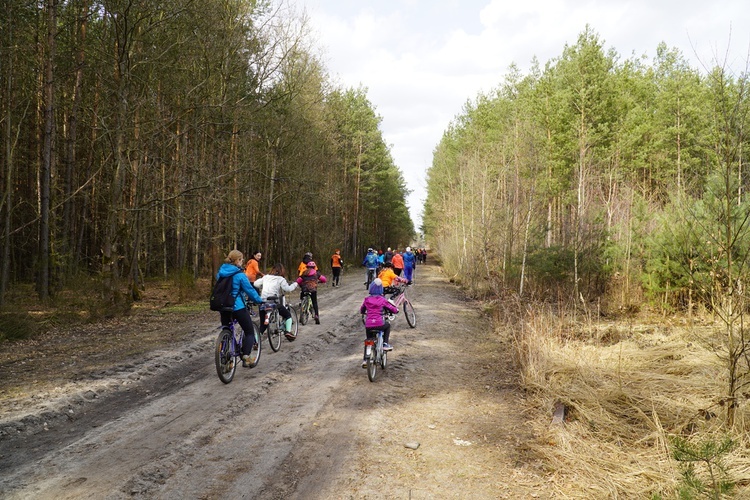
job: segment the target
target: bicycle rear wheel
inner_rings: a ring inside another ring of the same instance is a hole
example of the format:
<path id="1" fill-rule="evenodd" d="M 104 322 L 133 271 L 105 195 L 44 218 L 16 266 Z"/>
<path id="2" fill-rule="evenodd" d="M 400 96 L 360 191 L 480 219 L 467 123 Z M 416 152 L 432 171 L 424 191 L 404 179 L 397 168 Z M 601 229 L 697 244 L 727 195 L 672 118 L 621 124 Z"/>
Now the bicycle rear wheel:
<path id="1" fill-rule="evenodd" d="M 292 307 L 288 307 L 291 315 L 292 323 L 292 328 L 291 332 L 294 337 L 296 338 L 299 328 L 298 318 L 296 310 Z"/>
<path id="2" fill-rule="evenodd" d="M 227 384 L 232 381 L 235 373 L 237 363 L 235 357 L 232 352 L 232 332 L 227 328 L 222 328 L 216 340 L 215 353 L 215 363 L 218 376 L 223 383 Z"/>
<path id="3" fill-rule="evenodd" d="M 270 346 L 273 352 L 278 352 L 281 345 L 281 328 L 279 324 L 279 320 L 280 316 L 278 311 L 274 311 L 271 316 L 267 330 L 267 334 Z"/>
<path id="4" fill-rule="evenodd" d="M 303 299 L 301 303 L 300 311 L 299 316 L 299 321 L 301 325 L 306 325 L 309 319 L 310 315 L 311 300 L 309 296 L 306 295 Z"/>
<path id="5" fill-rule="evenodd" d="M 403 304 L 403 309 L 405 317 L 408 324 L 411 328 L 415 328 L 417 324 L 416 316 L 415 311 L 410 301 L 405 300 Z"/>
<path id="6" fill-rule="evenodd" d="M 367 360 L 367 370 L 368 378 L 370 382 L 374 382 L 376 377 L 377 369 L 377 359 L 376 348 L 374 345 L 371 349 L 370 354 Z"/>
<path id="7" fill-rule="evenodd" d="M 257 366 L 260 358 L 262 349 L 261 338 L 258 326 L 251 322 L 253 331 L 248 335 L 253 335 L 257 349 L 253 349 L 250 355 L 250 359 L 246 364 L 251 368 Z"/>

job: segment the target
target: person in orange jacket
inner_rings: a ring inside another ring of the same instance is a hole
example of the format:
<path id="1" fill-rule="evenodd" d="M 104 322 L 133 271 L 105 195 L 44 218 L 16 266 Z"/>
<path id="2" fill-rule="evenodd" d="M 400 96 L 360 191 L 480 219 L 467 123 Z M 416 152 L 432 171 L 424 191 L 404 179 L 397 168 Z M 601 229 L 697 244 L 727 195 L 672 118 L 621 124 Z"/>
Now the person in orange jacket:
<path id="1" fill-rule="evenodd" d="M 259 262 L 262 256 L 261 252 L 256 251 L 250 259 L 248 259 L 245 269 L 245 273 L 249 279 L 250 283 L 254 283 L 257 278 L 264 276 L 264 273 L 261 272 L 259 266 Z"/>
<path id="2" fill-rule="evenodd" d="M 298 266 L 298 276 L 300 276 L 307 271 L 307 266 L 308 262 L 312 261 L 314 255 L 310 252 L 306 252 L 303 257 L 301 262 Z M 317 270 L 317 266 L 315 266 L 316 272 Z"/>
<path id="3" fill-rule="evenodd" d="M 395 250 L 392 257 L 391 262 L 393 265 L 393 271 L 397 276 L 401 276 L 402 271 L 404 267 L 404 261 L 401 253 Z"/>
<path id="4" fill-rule="evenodd" d="M 343 260 L 341 257 L 339 248 L 338 250 L 337 248 L 331 258 L 332 278 L 332 287 L 339 287 L 340 274 L 343 266 Z"/>

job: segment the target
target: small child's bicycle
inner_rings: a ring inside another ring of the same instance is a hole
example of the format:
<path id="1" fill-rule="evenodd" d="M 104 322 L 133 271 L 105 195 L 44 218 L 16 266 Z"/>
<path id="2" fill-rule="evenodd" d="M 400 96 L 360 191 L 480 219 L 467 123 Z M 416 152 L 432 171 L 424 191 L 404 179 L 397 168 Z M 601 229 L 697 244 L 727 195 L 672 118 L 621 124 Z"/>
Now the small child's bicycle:
<path id="1" fill-rule="evenodd" d="M 215 363 L 218 376 L 223 383 L 227 384 L 231 382 L 235 374 L 238 363 L 241 363 L 241 358 L 244 333 L 234 318 L 232 322 L 229 326 L 223 326 L 219 327 L 220 332 L 216 340 L 215 353 Z M 251 354 L 251 361 L 247 364 L 251 367 L 256 366 L 260 358 L 261 348 L 259 331 L 256 325 L 252 323 L 257 350 L 254 349 Z"/>
<path id="2" fill-rule="evenodd" d="M 309 318 L 314 316 L 314 310 L 311 297 L 309 293 L 303 291 L 303 296 L 301 301 L 299 305 L 299 324 L 306 325 L 309 320 Z"/>
<path id="3" fill-rule="evenodd" d="M 369 338 L 365 340 L 365 353 L 367 365 L 367 371 L 369 382 L 375 382 L 378 364 L 383 369 L 385 369 L 387 365 L 387 353 L 384 349 L 383 331 L 379 329 L 375 338 Z"/>

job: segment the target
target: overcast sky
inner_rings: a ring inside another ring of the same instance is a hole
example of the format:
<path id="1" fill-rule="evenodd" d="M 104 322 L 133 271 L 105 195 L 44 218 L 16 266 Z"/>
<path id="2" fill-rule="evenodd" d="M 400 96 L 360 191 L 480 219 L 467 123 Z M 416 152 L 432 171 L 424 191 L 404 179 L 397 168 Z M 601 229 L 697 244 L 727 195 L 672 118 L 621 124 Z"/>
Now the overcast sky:
<path id="1" fill-rule="evenodd" d="M 623 0 L 619 1 L 567 0 L 289 0 L 309 16 L 318 48 L 322 50 L 325 64 L 335 81 L 347 88 L 363 86 L 376 111 L 382 118 L 381 130 L 412 194 L 407 199 L 417 229 L 421 223 L 422 206 L 426 195 L 426 173 L 432 162 L 432 153 L 451 121 L 460 114 L 465 103 L 499 85 L 513 62 L 527 75 L 533 56 L 542 64 L 561 55 L 565 45 L 574 45 L 587 23 L 598 34 L 606 49 L 614 48 L 622 59 L 645 54 L 650 62 L 660 41 L 679 49 L 696 69 L 724 61 L 728 53 L 728 64 L 738 72 L 744 72 L 750 46 L 750 0 Z"/>

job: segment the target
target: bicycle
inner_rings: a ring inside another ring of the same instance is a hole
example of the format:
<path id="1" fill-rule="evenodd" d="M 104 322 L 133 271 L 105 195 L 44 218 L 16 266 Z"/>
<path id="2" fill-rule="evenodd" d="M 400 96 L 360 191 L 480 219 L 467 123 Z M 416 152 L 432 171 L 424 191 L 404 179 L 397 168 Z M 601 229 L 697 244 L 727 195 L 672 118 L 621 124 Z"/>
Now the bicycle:
<path id="1" fill-rule="evenodd" d="M 375 338 L 367 338 L 365 341 L 365 353 L 367 364 L 367 371 L 369 382 L 375 382 L 378 364 L 383 369 L 385 369 L 387 365 L 387 351 L 384 350 L 383 330 L 378 330 Z"/>
<path id="2" fill-rule="evenodd" d="M 368 268 L 366 278 L 365 287 L 369 289 L 369 287 L 372 282 L 376 278 L 377 274 L 377 268 Z"/>
<path id="3" fill-rule="evenodd" d="M 408 325 L 412 328 L 416 328 L 416 314 L 413 305 L 406 295 L 406 290 L 409 285 L 402 285 L 397 287 L 397 291 L 392 294 L 389 300 L 392 304 L 403 310 Z M 396 318 L 394 315 L 390 315 L 388 319 L 391 321 Z"/>
<path id="4" fill-rule="evenodd" d="M 301 325 L 306 325 L 309 320 L 309 318 L 314 316 L 314 310 L 311 297 L 309 293 L 303 292 L 301 301 L 298 306 L 299 308 L 299 321 Z"/>
<path id="5" fill-rule="evenodd" d="M 274 295 L 267 298 L 260 306 L 266 313 L 266 317 L 267 327 L 265 332 L 271 348 L 274 352 L 279 352 L 281 345 L 281 338 L 285 320 L 278 311 L 278 297 Z M 293 307 L 289 307 L 292 321 L 292 335 L 286 337 L 290 341 L 295 340 L 298 332 L 298 325 L 297 314 Z M 282 294 L 281 304 L 285 305 L 285 298 Z"/>
<path id="6" fill-rule="evenodd" d="M 220 332 L 217 338 L 215 348 L 215 363 L 218 377 L 225 384 L 230 383 L 233 379 L 236 371 L 237 365 L 241 360 L 243 340 L 243 330 L 238 324 L 235 318 L 229 326 L 223 326 L 219 327 Z M 255 356 L 253 360 L 248 366 L 253 367 L 257 365 L 260 358 L 261 350 L 260 337 L 259 330 L 253 322 L 253 334 L 255 338 L 257 349 L 252 351 Z"/>

